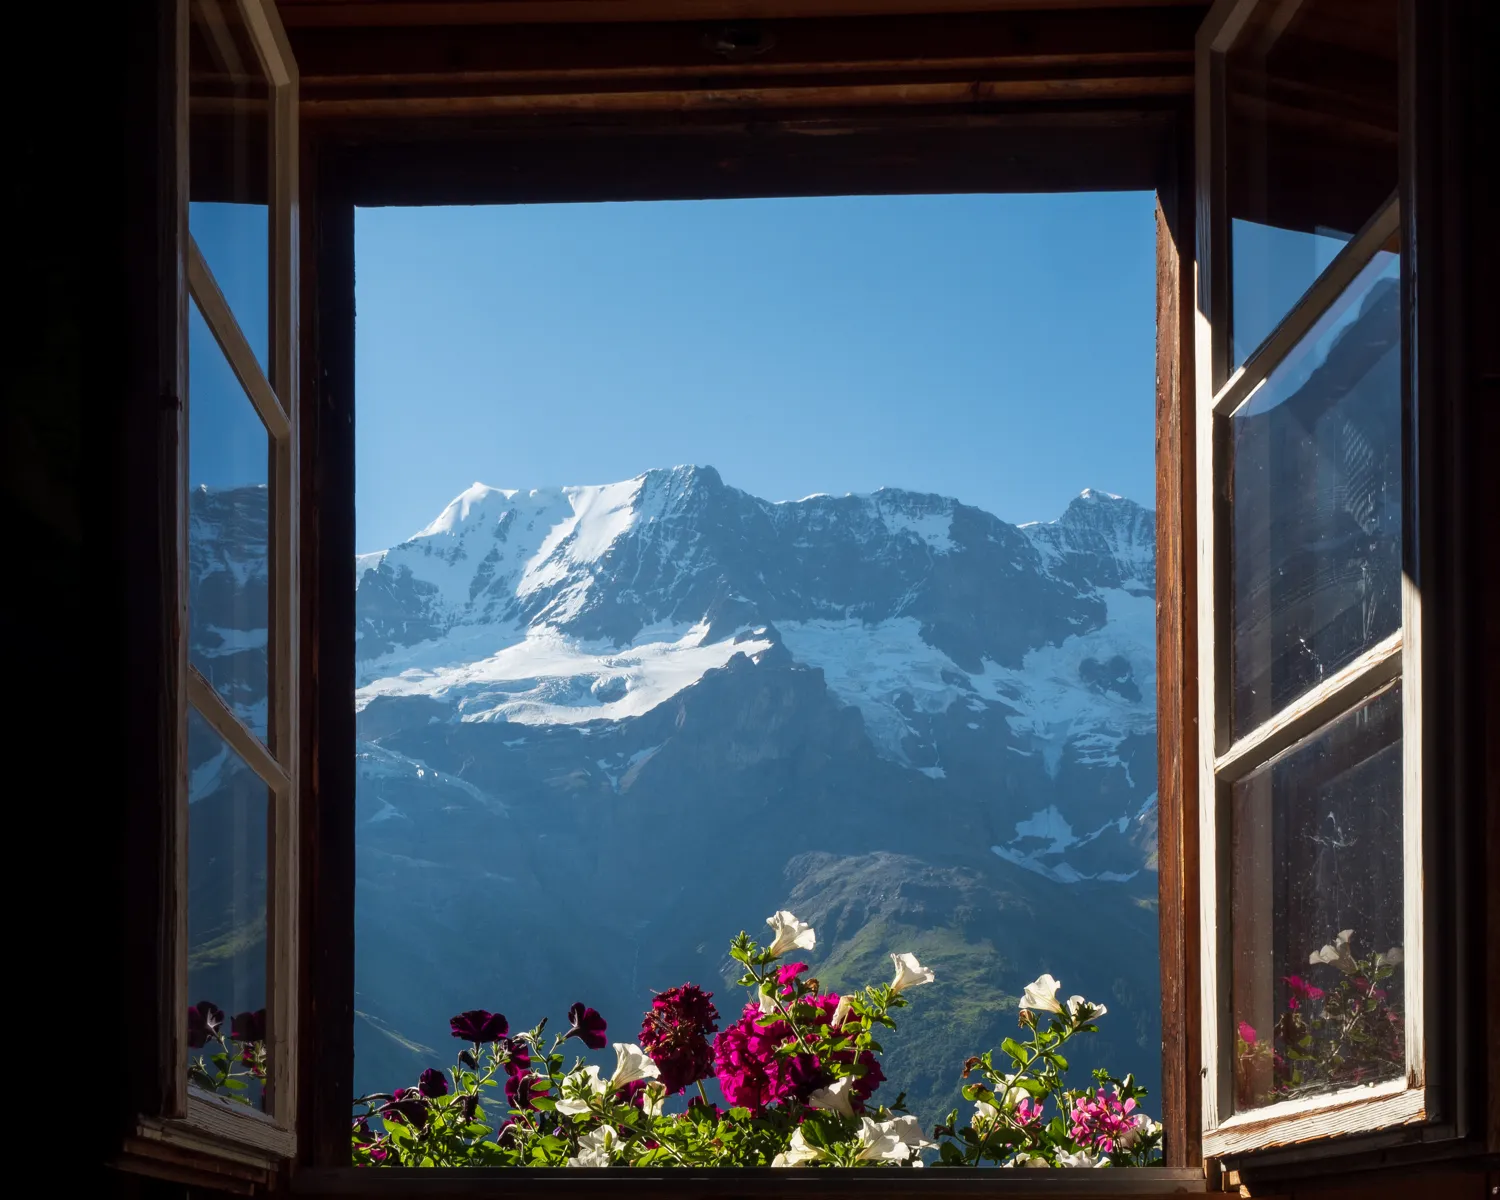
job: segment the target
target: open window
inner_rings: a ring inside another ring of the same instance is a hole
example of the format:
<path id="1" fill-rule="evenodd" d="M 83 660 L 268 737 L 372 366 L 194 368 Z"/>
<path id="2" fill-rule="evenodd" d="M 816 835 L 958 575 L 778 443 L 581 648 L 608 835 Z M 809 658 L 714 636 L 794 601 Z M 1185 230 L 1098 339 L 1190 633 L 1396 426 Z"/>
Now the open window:
<path id="1" fill-rule="evenodd" d="M 297 905 L 298 678 L 297 587 L 297 72 L 274 5 L 263 0 L 182 0 L 175 8 L 178 145 L 187 162 L 178 186 L 180 230 L 177 347 L 187 381 L 176 438 L 178 670 L 177 784 L 167 825 L 173 831 L 165 916 L 164 993 L 172 1018 L 165 1041 L 164 1077 L 170 1080 L 162 1113 L 143 1115 L 138 1140 L 266 1167 L 295 1149 L 295 917 Z"/>
<path id="2" fill-rule="evenodd" d="M 1432 1114 L 1424 1067 L 1422 687 L 1412 414 L 1421 401 L 1408 382 L 1407 286 L 1398 183 L 1398 8 L 1396 0 L 1355 4 L 1337 0 L 1236 0 L 1215 7 L 1199 37 L 1198 84 L 1199 294 L 1198 364 L 1199 694 L 1204 1100 L 1204 1154 L 1209 1157 L 1422 1121 Z"/>

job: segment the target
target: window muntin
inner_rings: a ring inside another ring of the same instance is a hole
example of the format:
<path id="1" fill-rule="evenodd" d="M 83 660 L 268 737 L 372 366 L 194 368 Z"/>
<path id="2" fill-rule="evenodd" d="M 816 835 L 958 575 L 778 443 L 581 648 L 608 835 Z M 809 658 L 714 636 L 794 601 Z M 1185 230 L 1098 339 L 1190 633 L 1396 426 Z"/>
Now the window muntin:
<path id="1" fill-rule="evenodd" d="M 1309 4 L 1296 10 L 1258 0 L 1222 0 L 1206 21 L 1200 39 L 1199 184 L 1208 227 L 1201 231 L 1198 422 L 1200 837 L 1203 922 L 1204 1153 L 1212 1156 L 1422 1119 L 1419 683 L 1408 675 L 1417 659 L 1413 612 L 1418 609 L 1403 537 L 1416 491 L 1407 469 L 1403 250 L 1394 184 L 1394 85 L 1389 130 L 1366 108 L 1367 122 L 1331 98 L 1358 76 L 1354 63 L 1395 64 L 1395 21 L 1359 21 L 1347 3 Z M 1305 1012 L 1311 986 L 1328 990 L 1299 971 L 1323 947 L 1344 963 L 1402 950 L 1381 964 L 1383 999 L 1403 1025 L 1401 1069 L 1303 1074 L 1295 1084 L 1274 1057 L 1301 1040 L 1286 1014 Z M 1327 120 L 1302 121 L 1290 111 L 1267 123 L 1259 140 L 1245 141 L 1243 115 L 1255 70 L 1269 70 L 1238 51 L 1309 21 L 1318 41 L 1343 44 L 1330 56 Z M 1243 233 L 1246 195 L 1263 207 L 1250 216 L 1309 246 L 1335 230 L 1346 243 L 1314 272 L 1248 260 Z M 1370 885 L 1308 899 L 1308 874 L 1323 869 L 1353 828 Z M 1285 313 L 1263 306 L 1251 346 L 1233 303 L 1243 287 L 1268 270 L 1280 278 L 1280 295 L 1302 294 Z M 1297 775 L 1355 755 L 1364 766 L 1322 791 Z M 1308 925 L 1317 916 L 1339 925 L 1318 935 Z M 1266 24 L 1277 11 L 1292 19 L 1283 31 Z M 1267 171 L 1266 164 L 1303 162 L 1307 169 Z M 1354 90 L 1373 104 L 1368 77 Z M 1313 816 L 1329 830 L 1298 827 Z"/>

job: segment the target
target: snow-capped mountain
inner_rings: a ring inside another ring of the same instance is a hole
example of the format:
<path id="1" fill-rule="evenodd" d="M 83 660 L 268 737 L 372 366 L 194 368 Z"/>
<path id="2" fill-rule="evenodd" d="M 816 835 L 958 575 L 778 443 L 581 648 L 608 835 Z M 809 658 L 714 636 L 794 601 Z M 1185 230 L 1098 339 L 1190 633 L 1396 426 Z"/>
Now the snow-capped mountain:
<path id="1" fill-rule="evenodd" d="M 1057 521 L 1016 527 L 951 499 L 887 488 L 870 495 L 770 503 L 725 485 L 712 468 L 678 467 L 615 484 L 522 492 L 473 485 L 411 540 L 357 561 L 360 710 L 377 700 L 420 696 L 439 702 L 451 720 L 525 726 L 573 725 L 638 718 L 743 654 L 753 663 L 785 660 L 819 670 L 833 699 L 859 711 L 869 740 L 881 757 L 961 789 L 994 791 L 994 751 L 1034 760 L 1054 781 L 1065 764 L 1118 771 L 1103 804 L 1044 805 L 1022 813 L 994 852 L 1063 881 L 1101 873 L 1071 864 L 1062 854 L 1109 831 L 1123 837 L 1150 801 L 1154 746 L 1154 516 L 1131 501 L 1086 489 Z M 1140 869 L 1139 856 L 1102 870 L 1106 879 Z"/>
<path id="2" fill-rule="evenodd" d="M 602 486 L 513 491 L 474 484 L 410 540 L 356 560 L 358 756 L 358 1088 L 380 1089 L 432 1056 L 418 1039 L 440 1039 L 448 1013 L 483 1004 L 525 1026 L 584 997 L 629 1035 L 652 987 L 724 978 L 726 938 L 788 902 L 819 925 L 817 972 L 828 984 L 872 982 L 888 971 L 887 949 L 915 949 L 947 982 L 888 1044 L 888 1071 L 932 1112 L 953 1094 L 957 1063 L 1004 1037 L 1020 987 L 1044 969 L 1107 1003 L 1117 1018 L 1099 1038 L 1100 1058 L 1149 1080 L 1156 1072 L 1154 514 L 1129 500 L 1086 489 L 1056 521 L 1017 526 L 949 498 L 894 489 L 773 504 L 726 485 L 711 467 L 677 467 Z M 205 648 L 242 663 L 233 700 L 248 716 L 254 707 L 254 572 L 230 565 L 249 556 L 219 545 L 227 528 L 253 547 L 255 495 L 202 493 L 195 511 L 194 596 L 204 611 Z"/>

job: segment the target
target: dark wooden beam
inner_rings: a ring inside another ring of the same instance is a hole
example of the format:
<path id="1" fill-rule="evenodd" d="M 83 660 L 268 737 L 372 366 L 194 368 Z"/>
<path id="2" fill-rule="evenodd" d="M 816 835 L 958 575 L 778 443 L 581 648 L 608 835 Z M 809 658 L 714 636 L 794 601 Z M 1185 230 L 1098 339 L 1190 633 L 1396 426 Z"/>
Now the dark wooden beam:
<path id="1" fill-rule="evenodd" d="M 350 141 L 340 165 L 354 202 L 361 205 L 417 205 L 741 198 L 771 196 L 1153 189 L 1169 153 L 1171 110 L 1156 111 L 1008 113 L 935 112 L 919 122 L 908 112 L 903 126 L 850 114 L 754 124 L 684 124 L 646 129 L 623 126 L 564 128 L 542 125 L 499 133 L 492 128 L 455 122 L 435 137 L 431 123 L 410 124 L 404 138 L 391 126 L 380 140 Z"/>
<path id="2" fill-rule="evenodd" d="M 947 16 L 772 21 L 730 35 L 705 23 L 452 28 L 305 28 L 292 34 L 302 76 L 303 113 L 310 120 L 601 112 L 753 111 L 822 108 L 1134 99 L 1186 94 L 1189 85 L 1197 10 L 1180 7 L 1163 9 L 956 14 Z"/>
<path id="3" fill-rule="evenodd" d="M 783 18 L 848 17 L 880 15 L 942 15 L 972 12 L 1186 8 L 1202 14 L 1211 0 L 416 0 L 277 0 L 280 13 L 288 30 L 321 27 L 344 28 L 545 24 L 565 23 L 770 20 Z"/>

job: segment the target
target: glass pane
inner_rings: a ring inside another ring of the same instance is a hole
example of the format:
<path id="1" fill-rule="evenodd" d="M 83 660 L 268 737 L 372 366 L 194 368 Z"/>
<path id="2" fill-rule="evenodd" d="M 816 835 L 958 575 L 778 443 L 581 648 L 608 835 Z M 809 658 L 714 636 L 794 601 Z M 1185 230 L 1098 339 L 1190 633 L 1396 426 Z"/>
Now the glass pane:
<path id="1" fill-rule="evenodd" d="M 1305 0 L 1301 4 L 1260 3 L 1226 57 L 1227 180 L 1232 252 L 1232 365 L 1237 366 L 1265 339 L 1353 234 L 1359 230 L 1395 190 L 1397 182 L 1397 0 Z"/>
<path id="2" fill-rule="evenodd" d="M 266 915 L 267 850 L 270 791 L 266 785 L 196 711 L 190 710 L 188 724 L 189 789 L 188 1029 L 190 1081 L 198 1087 L 238 1102 L 261 1108 L 265 1058 L 267 924 Z"/>
<path id="3" fill-rule="evenodd" d="M 1402 952 L 1403 926 L 1402 704 L 1398 682 L 1232 786 L 1232 959 L 1236 1110 L 1398 1078 L 1405 1073 Z"/>
<path id="4" fill-rule="evenodd" d="M 250 728 L 264 739 L 268 726 L 268 522 L 269 436 L 194 303 L 189 315 L 189 649 L 191 662 Z"/>
<path id="5" fill-rule="evenodd" d="M 269 371 L 269 237 L 270 91 L 257 53 L 236 0 L 190 0 L 190 231 L 264 371 Z"/>
<path id="6" fill-rule="evenodd" d="M 1399 254 L 1382 250 L 1230 421 L 1231 456 L 1232 662 L 1232 731 L 1239 737 L 1398 628 L 1401 616 L 1402 452 Z"/>

